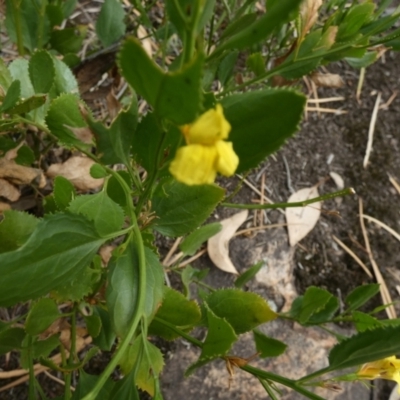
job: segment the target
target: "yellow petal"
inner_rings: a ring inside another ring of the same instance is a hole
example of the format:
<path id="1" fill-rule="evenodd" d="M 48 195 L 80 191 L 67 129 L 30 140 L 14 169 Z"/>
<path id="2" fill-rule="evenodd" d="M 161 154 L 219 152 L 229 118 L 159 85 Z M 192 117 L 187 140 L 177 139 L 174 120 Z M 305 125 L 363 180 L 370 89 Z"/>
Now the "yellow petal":
<path id="1" fill-rule="evenodd" d="M 171 162 L 169 170 L 176 180 L 189 185 L 210 184 L 214 182 L 216 175 L 215 164 L 217 156 L 217 149 L 213 146 L 205 146 L 197 144 L 193 144 L 179 148 L 176 154 L 175 159 Z"/>
<path id="2" fill-rule="evenodd" d="M 218 103 L 215 109 L 210 109 L 199 117 L 193 124 L 185 126 L 181 128 L 188 144 L 197 144 L 212 145 L 221 139 L 225 139 L 228 137 L 231 127 L 229 123 L 224 116 L 222 106 Z"/>
<path id="3" fill-rule="evenodd" d="M 218 141 L 215 146 L 217 150 L 218 154 L 217 163 L 216 168 L 218 172 L 225 176 L 230 176 L 234 174 L 239 163 L 239 159 L 235 152 L 234 153 L 232 142 Z"/>

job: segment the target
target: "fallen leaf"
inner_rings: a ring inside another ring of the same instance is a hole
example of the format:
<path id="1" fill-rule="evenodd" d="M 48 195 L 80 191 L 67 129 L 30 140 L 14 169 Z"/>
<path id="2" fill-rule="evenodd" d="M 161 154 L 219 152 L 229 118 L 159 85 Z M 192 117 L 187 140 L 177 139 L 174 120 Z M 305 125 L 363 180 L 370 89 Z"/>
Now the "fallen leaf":
<path id="1" fill-rule="evenodd" d="M 71 181 L 72 184 L 78 189 L 85 191 L 89 190 L 98 189 L 102 186 L 104 182 L 104 178 L 98 179 L 92 178 L 90 174 L 90 168 L 95 162 L 90 159 L 86 157 L 78 156 L 73 156 L 65 162 L 61 164 L 52 164 L 47 171 L 47 175 L 52 178 L 59 175 L 64 177 Z"/>
<path id="2" fill-rule="evenodd" d="M 107 266 L 109 261 L 110 260 L 112 256 L 112 252 L 115 248 L 115 246 L 109 245 L 103 245 L 99 250 L 99 254 L 101 258 L 103 266 Z"/>
<path id="3" fill-rule="evenodd" d="M 208 241 L 208 254 L 210 258 L 217 267 L 222 270 L 229 273 L 238 274 L 238 272 L 229 257 L 229 242 L 239 227 L 243 224 L 246 219 L 248 214 L 248 210 L 244 210 L 220 222 L 222 226 L 222 228 L 220 232 L 212 237 Z"/>
<path id="4" fill-rule="evenodd" d="M 290 246 L 294 246 L 308 234 L 315 226 L 321 214 L 321 202 L 315 202 L 315 203 L 302 207 L 292 207 L 286 208 L 286 218 L 288 226 L 288 233 Z M 299 202 L 320 196 L 316 186 L 310 188 L 304 188 L 292 194 L 288 200 L 288 203 L 295 202 Z"/>
<path id="5" fill-rule="evenodd" d="M 20 191 L 13 185 L 7 181 L 3 179 L 0 179 L 0 197 L 3 197 L 12 202 L 14 202 L 18 200 L 20 196 Z"/>
<path id="6" fill-rule="evenodd" d="M 13 160 L 9 160 L 3 157 L 0 161 L 0 177 L 11 182 L 15 184 L 26 184 L 35 183 L 41 188 L 46 185 L 46 181 L 43 174 L 41 170 L 16 164 Z"/>
<path id="7" fill-rule="evenodd" d="M 340 88 L 344 86 L 344 82 L 339 74 L 334 74 L 328 73 L 324 74 L 319 72 L 315 72 L 310 76 L 312 80 L 316 85 L 321 87 L 336 88 Z"/>

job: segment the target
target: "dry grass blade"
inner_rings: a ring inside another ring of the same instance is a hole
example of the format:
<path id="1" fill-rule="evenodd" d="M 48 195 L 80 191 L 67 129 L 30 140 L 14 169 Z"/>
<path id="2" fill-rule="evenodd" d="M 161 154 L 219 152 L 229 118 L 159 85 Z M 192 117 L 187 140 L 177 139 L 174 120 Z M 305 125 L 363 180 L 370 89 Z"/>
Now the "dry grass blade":
<path id="1" fill-rule="evenodd" d="M 370 278 L 373 278 L 373 276 L 366 265 L 362 262 L 354 252 L 349 248 L 339 239 L 335 236 L 333 234 L 333 240 L 344 250 L 360 265 Z"/>
<path id="2" fill-rule="evenodd" d="M 169 264 L 169 262 L 172 256 L 175 252 L 179 245 L 182 240 L 182 237 L 178 237 L 175 241 L 173 245 L 162 262 L 163 267 L 164 266 L 168 266 Z"/>
<path id="3" fill-rule="evenodd" d="M 56 377 L 50 373 L 46 370 L 43 370 L 44 374 L 50 378 L 52 380 L 60 384 L 61 385 L 65 386 L 65 382 L 62 380 Z M 70 385 L 70 390 L 73 391 L 77 390 L 74 388 L 76 387 L 71 386 Z"/>
<path id="4" fill-rule="evenodd" d="M 367 145 L 366 152 L 363 163 L 363 167 L 366 168 L 368 164 L 371 151 L 372 151 L 373 138 L 379 107 L 380 102 L 381 98 L 381 92 L 378 92 L 378 93 L 375 104 L 372 114 L 370 124 L 369 126 L 368 139 Z"/>
<path id="5" fill-rule="evenodd" d="M 367 215 L 363 215 L 363 218 L 375 223 L 376 224 L 391 234 L 399 241 L 400 241 L 400 234 L 395 231 L 387 225 L 380 221 L 372 217 Z"/>
<path id="6" fill-rule="evenodd" d="M 306 107 L 306 110 L 307 112 L 312 111 L 322 112 L 329 113 L 333 113 L 339 115 L 348 113 L 348 111 L 344 110 L 328 108 L 312 107 Z"/>
<path id="7" fill-rule="evenodd" d="M 345 99 L 345 97 L 341 96 L 336 96 L 338 97 L 321 98 L 317 98 L 313 99 L 311 98 L 307 99 L 307 103 L 323 103 L 340 101 L 344 101 Z"/>
<path id="8" fill-rule="evenodd" d="M 364 222 L 363 205 L 361 198 L 359 200 L 359 207 L 360 223 L 363 235 L 366 248 L 376 279 L 380 286 L 381 297 L 384 304 L 391 304 L 385 309 L 389 319 L 393 319 L 397 318 L 396 312 L 394 306 L 393 306 L 391 297 L 386 284 L 380 271 L 378 266 L 375 261 L 373 256 Z"/>
<path id="9" fill-rule="evenodd" d="M 203 250 L 199 251 L 199 252 L 188 259 L 179 264 L 178 268 L 182 268 L 186 266 L 192 262 L 199 258 L 203 255 L 207 253 L 207 249 L 205 247 Z"/>

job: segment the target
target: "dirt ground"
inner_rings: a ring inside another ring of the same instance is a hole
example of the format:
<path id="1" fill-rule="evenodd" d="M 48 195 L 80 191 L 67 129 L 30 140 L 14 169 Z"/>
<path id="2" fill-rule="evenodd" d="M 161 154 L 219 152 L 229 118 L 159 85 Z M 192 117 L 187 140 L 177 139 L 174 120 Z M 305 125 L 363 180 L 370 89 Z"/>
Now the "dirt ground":
<path id="1" fill-rule="evenodd" d="M 293 191 L 320 183 L 319 190 L 321 194 L 338 190 L 329 175 L 330 171 L 339 174 L 347 186 L 355 189 L 356 195 L 324 202 L 322 215 L 313 231 L 294 248 L 289 247 L 286 227 L 265 230 L 251 237 L 238 237 L 231 241 L 230 252 L 232 261 L 240 272 L 261 259 L 266 260 L 268 266 L 249 288 L 271 300 L 279 311 L 289 306 L 288 299 L 295 294 L 301 294 L 311 285 L 319 286 L 344 299 L 351 290 L 360 285 L 373 282 L 348 254 L 339 248 L 332 237 L 336 236 L 355 252 L 371 268 L 360 226 L 357 200 L 362 197 L 365 213 L 400 231 L 400 196 L 389 181 L 389 173 L 400 183 L 400 95 L 385 109 L 379 110 L 373 142 L 373 149 L 368 167 L 364 169 L 363 162 L 367 145 L 369 126 L 377 92 L 381 92 L 383 105 L 400 87 L 400 54 L 387 52 L 384 58 L 367 69 L 359 103 L 355 97 L 359 73 L 342 62 L 328 67 L 330 72 L 339 73 L 346 83 L 342 89 L 318 89 L 319 98 L 345 96 L 345 101 L 325 103 L 320 106 L 347 110 L 346 114 L 308 112 L 299 132 L 283 148 L 246 178 L 260 190 L 261 174 L 265 173 L 266 195 L 276 202 L 285 202 Z M 210 400 L 215 399 L 267 399 L 258 382 L 238 371 L 229 387 L 229 378 L 223 363 L 217 362 L 200 369 L 188 380 L 183 379 L 184 370 L 198 357 L 198 352 L 182 339 L 172 343 L 156 342 L 165 353 L 166 365 L 162 378 L 162 390 L 165 400 L 182 399 Z M 306 330 L 286 323 L 265 327 L 265 333 L 287 342 L 302 354 L 284 356 L 263 367 L 291 377 L 293 370 L 308 371 L 322 367 L 327 358 L 325 353 L 317 353 L 318 345 L 326 350 L 334 344 L 328 336 L 317 330 Z M 366 224 L 374 257 L 388 286 L 393 300 L 398 302 L 400 279 L 400 257 L 398 240 L 372 223 Z M 393 383 L 375 382 L 376 386 L 366 389 L 357 384 L 341 393 L 319 395 L 342 400 L 359 399 L 387 400 Z M 192 265 L 198 268 L 210 268 L 206 282 L 216 287 L 227 287 L 233 283 L 234 277 L 215 268 L 206 255 Z M 6 393 L 0 393 L 0 399 L 26 399 L 26 386 L 21 385 Z M 260 197 L 251 189 L 245 185 L 233 201 L 249 202 Z M 271 211 L 266 214 L 265 224 L 285 224 L 284 216 L 278 211 Z M 57 384 L 43 376 L 40 382 L 46 386 L 48 395 L 52 397 L 61 394 Z M 250 355 L 251 339 L 245 336 L 235 349 L 235 354 Z M 107 357 L 95 358 L 89 372 L 99 372 Z M 214 218 L 221 219 L 237 211 L 218 209 Z M 219 181 L 229 190 L 235 186 L 237 180 Z M 290 392 L 284 392 L 284 399 L 291 400 L 301 398 Z M 167 252 L 171 242 L 164 242 L 160 252 Z M 369 310 L 380 304 L 378 296 L 369 306 Z M 16 360 L 11 359 L 8 368 L 17 367 Z M 336 328 L 348 333 L 349 327 L 343 326 Z M 253 219 L 251 215 L 247 225 L 251 226 Z M 396 310 L 400 315 L 400 305 L 396 304 Z M 286 290 L 277 290 L 278 285 Z"/>

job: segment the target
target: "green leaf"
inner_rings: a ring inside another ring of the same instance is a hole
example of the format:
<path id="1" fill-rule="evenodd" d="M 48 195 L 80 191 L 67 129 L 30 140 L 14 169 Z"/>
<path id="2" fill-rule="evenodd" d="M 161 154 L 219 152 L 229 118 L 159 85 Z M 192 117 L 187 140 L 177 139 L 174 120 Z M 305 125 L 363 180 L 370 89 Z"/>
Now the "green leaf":
<path id="1" fill-rule="evenodd" d="M 41 299 L 33 305 L 28 314 L 25 324 L 25 329 L 27 333 L 33 336 L 37 335 L 43 332 L 56 320 L 61 317 L 56 303 L 52 299 L 48 298 Z"/>
<path id="2" fill-rule="evenodd" d="M 152 397 L 154 394 L 154 376 L 158 376 L 162 370 L 164 363 L 163 357 L 160 350 L 146 339 L 145 340 L 140 334 L 129 347 L 121 360 L 121 368 L 124 374 L 128 374 L 134 367 L 137 371 L 135 381 L 136 385 L 141 389 L 147 391 Z M 143 348 L 145 345 L 146 349 Z"/>
<path id="3" fill-rule="evenodd" d="M 62 94 L 51 103 L 46 119 L 46 123 L 52 134 L 54 135 L 64 144 L 71 147 L 75 146 L 79 148 L 89 148 L 89 145 L 84 143 L 76 137 L 76 135 L 67 127 L 78 128 L 87 127 L 79 108 L 79 100 L 74 94 Z"/>
<path id="4" fill-rule="evenodd" d="M 221 32 L 221 37 L 220 35 L 221 40 L 224 40 L 233 35 L 235 35 L 246 29 L 254 23 L 257 19 L 257 13 L 246 13 L 240 17 L 230 22 L 225 29 Z"/>
<path id="5" fill-rule="evenodd" d="M 104 47 L 108 47 L 120 39 L 125 33 L 126 27 L 124 21 L 125 16 L 125 12 L 121 4 L 118 0 L 105 0 L 96 23 L 96 32 L 98 37 L 102 43 Z"/>
<path id="6" fill-rule="evenodd" d="M 211 56 L 216 57 L 224 51 L 233 48 L 238 49 L 242 49 L 256 44 L 262 40 L 265 40 L 275 29 L 279 29 L 284 23 L 288 22 L 290 18 L 297 10 L 302 0 L 279 0 L 273 7 L 269 8 L 265 14 L 257 20 L 250 24 L 248 26 L 229 38 L 219 46 L 216 49 Z"/>
<path id="7" fill-rule="evenodd" d="M 0 332 L 0 356 L 14 350 L 20 350 L 22 347 L 22 342 L 25 336 L 25 331 L 20 328 L 9 328 Z"/>
<path id="8" fill-rule="evenodd" d="M 73 27 L 65 28 L 61 30 L 53 30 L 51 34 L 50 44 L 53 49 L 57 50 L 60 54 L 64 55 L 72 53 L 76 53 L 80 51 L 84 40 L 86 35 L 87 28 L 84 26 L 75 26 Z"/>
<path id="9" fill-rule="evenodd" d="M 116 382 L 113 391 L 109 400 L 140 400 L 139 394 L 135 382 L 135 370 L 133 370 L 122 379 Z"/>
<path id="10" fill-rule="evenodd" d="M 21 95 L 21 82 L 18 80 L 14 80 L 9 87 L 5 96 L 2 104 L 0 110 L 0 112 L 5 112 L 14 107 L 17 103 Z"/>
<path id="11" fill-rule="evenodd" d="M 366 3 L 362 4 L 356 5 L 350 8 L 343 21 L 340 23 L 338 32 L 336 38 L 336 42 L 341 42 L 350 40 L 350 38 L 358 33 L 361 28 L 369 19 L 372 15 L 375 8 L 375 4 L 371 3 Z"/>
<path id="12" fill-rule="evenodd" d="M 119 337 L 123 337 L 129 328 L 131 321 L 136 310 L 138 291 L 139 272 L 138 271 L 138 257 L 136 248 L 134 243 L 130 241 L 125 251 L 120 255 L 114 253 L 109 265 L 109 282 L 106 293 L 106 299 L 111 318 L 115 331 Z M 163 295 L 163 270 L 156 256 L 149 249 L 145 248 L 146 264 L 146 298 L 144 310 L 145 315 L 150 319 L 154 314 L 162 301 Z M 120 246 L 120 250 L 125 249 Z"/>
<path id="13" fill-rule="evenodd" d="M 344 59 L 349 63 L 350 67 L 357 68 L 365 68 L 369 66 L 375 62 L 378 58 L 378 52 L 376 51 L 370 51 L 372 52 L 367 52 L 360 58 L 354 58 L 348 57 Z"/>
<path id="14" fill-rule="evenodd" d="M 223 87 L 227 84 L 232 76 L 234 69 L 239 53 L 238 51 L 233 51 L 228 54 L 228 55 L 224 57 L 219 65 L 218 70 L 218 78 L 221 83 Z"/>
<path id="15" fill-rule="evenodd" d="M 115 154 L 126 166 L 131 162 L 129 157 L 132 138 L 136 129 L 138 117 L 137 99 L 135 95 L 128 109 L 121 111 L 111 124 L 109 131 L 110 139 Z"/>
<path id="16" fill-rule="evenodd" d="M 13 79 L 9 71 L 5 62 L 1 57 L 0 60 L 0 88 L 1 86 L 5 93 L 6 92 L 11 84 Z"/>
<path id="17" fill-rule="evenodd" d="M 208 327 L 207 335 L 204 341 L 199 361 L 212 359 L 226 355 L 238 338 L 232 326 L 223 318 L 218 317 L 211 311 L 207 305 L 205 305 L 207 316 L 207 329 Z"/>
<path id="18" fill-rule="evenodd" d="M 52 57 L 50 56 L 48 52 L 44 50 L 40 50 L 35 52 L 32 56 L 29 62 L 29 74 L 35 93 L 48 93 L 50 90 L 53 84 L 55 76 L 55 70 Z"/>
<path id="19" fill-rule="evenodd" d="M 83 399 L 86 395 L 90 393 L 95 386 L 97 382 L 100 378 L 99 376 L 90 375 L 86 373 L 82 368 L 79 374 L 79 380 L 76 389 L 73 393 L 71 400 L 79 400 Z M 102 387 L 101 391 L 97 395 L 97 399 L 109 399 L 113 392 L 115 383 L 111 378 L 108 378 L 105 383 Z"/>
<path id="20" fill-rule="evenodd" d="M 0 255 L 0 302 L 0 306 L 8 306 L 44 295 L 58 286 L 74 279 L 78 272 L 88 265 L 99 248 L 106 241 L 99 236 L 92 222 L 79 215 L 67 214 L 55 214 L 46 217 L 40 221 L 26 243 L 17 250 L 11 251 Z"/>
<path id="21" fill-rule="evenodd" d="M 236 288 L 240 288 L 242 287 L 248 282 L 255 277 L 255 276 L 264 265 L 265 265 L 263 261 L 261 261 L 251 267 L 244 272 L 235 280 L 234 284 Z"/>
<path id="22" fill-rule="evenodd" d="M 234 329 L 237 334 L 243 333 L 251 330 L 261 324 L 275 319 L 278 315 L 273 311 L 272 311 L 266 301 L 257 294 L 249 292 L 245 292 L 235 289 L 224 289 L 222 290 L 218 290 L 208 296 L 206 301 L 210 309 L 220 318 L 225 318 Z"/>
<path id="23" fill-rule="evenodd" d="M 61 25 L 64 19 L 64 15 L 63 10 L 61 5 L 57 4 L 47 4 L 46 9 L 46 14 L 50 22 L 51 28 L 55 27 L 53 26 Z"/>
<path id="24" fill-rule="evenodd" d="M 213 223 L 203 226 L 199 228 L 194 231 L 183 240 L 179 246 L 184 255 L 192 256 L 199 249 L 201 245 L 211 237 L 215 235 L 222 230 L 222 224 L 218 223 Z"/>
<path id="25" fill-rule="evenodd" d="M 380 289 L 380 284 L 366 284 L 356 288 L 346 297 L 345 301 L 349 306 L 347 311 L 351 311 L 355 310 L 359 308 L 378 293 Z"/>
<path id="26" fill-rule="evenodd" d="M 75 214 L 81 214 L 90 220 L 94 222 L 94 225 L 98 233 L 103 236 L 106 236 L 119 231 L 122 227 L 124 220 L 124 214 L 120 206 L 112 200 L 110 198 L 104 189 L 98 193 L 91 195 L 85 195 L 79 196 L 72 200 L 69 206 L 68 210 Z"/>
<path id="27" fill-rule="evenodd" d="M 54 88 L 57 96 L 63 93 L 75 93 L 77 96 L 79 92 L 78 84 L 72 72 L 68 66 L 64 62 L 53 55 L 52 57 L 55 69 L 55 75 Z"/>
<path id="28" fill-rule="evenodd" d="M 104 351 L 110 351 L 115 341 L 116 336 L 114 332 L 109 313 L 105 310 L 98 306 L 93 307 L 93 314 L 99 317 L 101 321 L 101 329 L 99 335 L 93 337 L 93 344 L 97 346 Z"/>
<path id="29" fill-rule="evenodd" d="M 28 60 L 21 58 L 17 58 L 9 64 L 8 68 L 11 74 L 13 80 L 19 80 L 21 84 L 21 97 L 26 99 L 34 95 L 34 91 L 29 75 L 29 64 Z"/>
<path id="30" fill-rule="evenodd" d="M 32 215 L 27 213 L 14 210 L 5 210 L 3 213 L 4 217 L 0 224 L 0 253 L 12 251 L 17 249 L 23 245 L 28 239 L 36 227 L 39 220 Z"/>
<path id="31" fill-rule="evenodd" d="M 232 95 L 222 100 L 225 116 L 232 126 L 229 140 L 233 142 L 234 149 L 240 160 L 237 172 L 242 172 L 255 167 L 268 155 L 276 151 L 296 130 L 301 119 L 305 103 L 305 98 L 302 94 L 286 89 L 268 89 L 264 90 Z"/>
<path id="32" fill-rule="evenodd" d="M 119 57 L 119 64 L 123 75 L 129 84 L 154 107 L 154 110 L 158 117 L 169 119 L 179 125 L 192 122 L 196 117 L 200 110 L 202 96 L 201 81 L 204 57 L 201 53 L 179 71 L 166 73 L 151 59 L 150 59 L 138 40 L 130 38 L 124 42 Z"/>
<path id="33" fill-rule="evenodd" d="M 356 328 L 358 332 L 363 332 L 367 330 L 373 330 L 373 329 L 381 327 L 382 325 L 380 321 L 368 314 L 357 311 L 353 311 L 352 314 L 353 323 L 354 323 Z"/>
<path id="34" fill-rule="evenodd" d="M 394 327 L 386 327 L 365 331 L 352 336 L 336 345 L 331 351 L 329 355 L 329 370 L 331 371 L 355 366 L 359 366 L 365 363 L 374 361 L 398 354 L 400 351 L 400 326 Z"/>
<path id="35" fill-rule="evenodd" d="M 84 316 L 86 315 L 83 316 L 89 335 L 93 338 L 98 337 L 101 331 L 102 327 L 102 323 L 101 319 L 97 314 L 93 313 L 92 315 Z"/>
<path id="36" fill-rule="evenodd" d="M 232 326 L 223 318 L 219 318 L 211 311 L 207 305 L 205 306 L 207 317 L 207 326 L 208 328 L 207 335 L 204 341 L 199 359 L 187 369 L 184 376 L 187 376 L 194 372 L 195 369 L 216 358 L 225 356 L 231 348 L 238 338 Z"/>
<path id="37" fill-rule="evenodd" d="M 189 332 L 193 328 L 196 323 L 200 321 L 201 315 L 199 307 L 195 301 L 186 299 L 181 293 L 167 287 L 165 291 L 165 295 L 161 306 L 158 310 L 155 318 L 151 323 L 149 327 L 149 334 L 160 336 L 167 340 L 172 340 L 179 336 L 173 329 L 162 323 L 164 321 L 176 327 L 185 332 Z"/>
<path id="38" fill-rule="evenodd" d="M 272 357 L 276 357 L 284 353 L 287 347 L 286 344 L 278 340 L 269 337 L 265 335 L 257 330 L 253 330 L 254 339 L 256 347 L 258 353 L 261 358 Z"/>
<path id="39" fill-rule="evenodd" d="M 132 138 L 132 152 L 134 155 L 137 162 L 146 169 L 149 174 L 152 174 L 159 166 L 160 168 L 158 157 L 159 147 L 163 145 L 163 163 L 166 163 L 173 157 L 182 137 L 180 132 L 175 126 L 170 126 L 167 132 L 163 132 L 154 113 L 147 113 L 145 117 L 142 118 Z"/>
<path id="40" fill-rule="evenodd" d="M 312 286 L 308 287 L 303 297 L 301 309 L 299 317 L 299 323 L 304 324 L 308 322 L 311 316 L 323 309 L 333 296 L 332 294 L 325 290 L 317 287 Z"/>
<path id="41" fill-rule="evenodd" d="M 261 53 L 257 52 L 252 54 L 247 58 L 246 63 L 246 64 L 249 68 L 255 75 L 256 76 L 262 75 L 265 71 L 266 68 L 264 59 Z"/>
<path id="42" fill-rule="evenodd" d="M 33 110 L 37 109 L 45 104 L 47 96 L 45 95 L 34 95 L 25 100 L 21 101 L 8 111 L 9 114 L 23 114 L 28 113 Z M 32 118 L 36 121 L 38 121 L 38 119 L 36 118 Z"/>
<path id="43" fill-rule="evenodd" d="M 339 301 L 337 297 L 331 296 L 331 297 L 325 305 L 320 311 L 318 311 L 311 316 L 308 321 L 307 324 L 312 325 L 316 325 L 331 322 L 331 320 L 334 316 L 339 308 Z"/>
<path id="44" fill-rule="evenodd" d="M 70 203 L 76 196 L 76 192 L 74 187 L 72 183 L 67 179 L 61 176 L 56 176 L 54 180 L 53 196 L 59 210 L 63 211 L 66 210 Z"/>
<path id="45" fill-rule="evenodd" d="M 29 146 L 24 145 L 19 148 L 17 152 L 17 156 L 15 160 L 16 163 L 21 165 L 30 166 L 36 159 L 35 155 L 33 151 Z"/>
<path id="46" fill-rule="evenodd" d="M 204 185 L 188 186 L 173 180 L 169 180 L 166 184 L 158 186 L 152 200 L 152 209 L 156 214 L 158 218 L 155 220 L 154 229 L 166 236 L 182 236 L 192 231 L 204 222 L 211 214 L 224 195 L 224 190 L 214 185 Z"/>
<path id="47" fill-rule="evenodd" d="M 33 343 L 32 350 L 34 359 L 38 359 L 41 357 L 48 357 L 51 352 L 60 345 L 59 334 L 55 334 L 51 336 L 44 340 L 37 340 Z"/>
<path id="48" fill-rule="evenodd" d="M 8 33 L 11 39 L 14 43 L 17 43 L 17 37 L 15 20 L 16 16 L 14 12 L 13 2 L 18 9 L 17 12 L 19 16 L 23 43 L 24 47 L 27 48 L 32 54 L 35 49 L 40 48 L 47 43 L 49 36 L 50 24 L 48 19 L 45 14 L 42 18 L 40 14 L 41 11 L 39 5 L 29 0 L 21 0 L 17 2 L 14 0 L 6 0 L 6 19 L 5 24 Z"/>
<path id="49" fill-rule="evenodd" d="M 97 163 L 96 163 L 92 165 L 90 169 L 90 174 L 92 178 L 99 179 L 107 177 L 109 174 L 105 168 L 101 165 Z"/>

